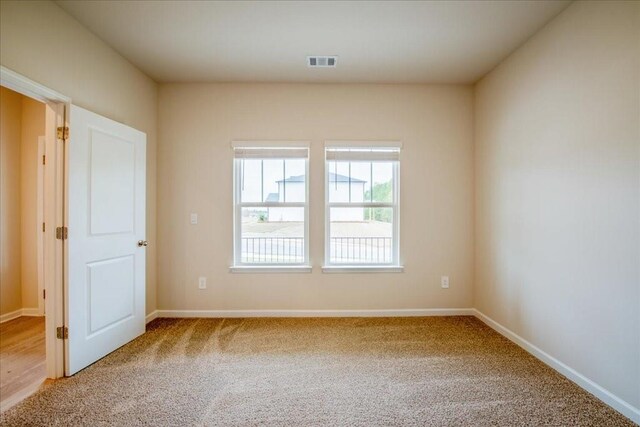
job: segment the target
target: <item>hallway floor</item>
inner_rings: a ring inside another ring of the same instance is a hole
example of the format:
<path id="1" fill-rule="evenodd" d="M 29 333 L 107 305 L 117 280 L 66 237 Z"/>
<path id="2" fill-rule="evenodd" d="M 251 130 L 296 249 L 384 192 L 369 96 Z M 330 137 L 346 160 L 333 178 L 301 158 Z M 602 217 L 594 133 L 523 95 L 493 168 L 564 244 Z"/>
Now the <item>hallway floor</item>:
<path id="1" fill-rule="evenodd" d="M 4 411 L 31 394 L 39 388 L 46 379 L 45 325 L 45 317 L 27 317 L 23 316 L 7 322 L 0 324 L 0 410 Z"/>

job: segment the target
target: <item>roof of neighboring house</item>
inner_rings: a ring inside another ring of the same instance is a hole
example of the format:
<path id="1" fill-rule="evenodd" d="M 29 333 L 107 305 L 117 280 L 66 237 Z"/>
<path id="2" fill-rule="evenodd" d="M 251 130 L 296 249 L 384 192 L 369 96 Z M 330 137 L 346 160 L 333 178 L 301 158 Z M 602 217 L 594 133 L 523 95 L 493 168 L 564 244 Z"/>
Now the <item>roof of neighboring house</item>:
<path id="1" fill-rule="evenodd" d="M 265 202 L 278 202 L 279 200 L 279 193 L 269 193 L 266 198 Z"/>
<path id="2" fill-rule="evenodd" d="M 349 177 L 344 175 L 333 173 L 329 173 L 329 182 L 342 182 L 361 183 L 365 183 L 366 181 L 351 177 L 349 181 Z M 305 175 L 298 175 L 296 176 L 291 176 L 283 180 L 278 180 L 277 183 L 284 182 L 288 183 L 293 182 L 304 182 L 305 178 Z"/>

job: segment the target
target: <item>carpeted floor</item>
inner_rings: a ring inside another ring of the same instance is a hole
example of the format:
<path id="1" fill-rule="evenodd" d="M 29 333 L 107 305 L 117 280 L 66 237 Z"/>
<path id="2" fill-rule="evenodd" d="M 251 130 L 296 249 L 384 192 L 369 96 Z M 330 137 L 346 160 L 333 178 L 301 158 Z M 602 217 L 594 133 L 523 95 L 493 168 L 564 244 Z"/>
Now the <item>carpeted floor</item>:
<path id="1" fill-rule="evenodd" d="M 431 317 L 421 318 L 261 319 L 158 319 L 150 324 L 147 333 L 71 378 L 57 381 L 0 416 L 2 426 L 73 425 L 99 426 L 106 425 L 128 426 L 141 425 L 166 426 L 216 425 L 227 426 L 490 426 L 543 425 L 628 426 L 631 422 L 472 317 Z"/>

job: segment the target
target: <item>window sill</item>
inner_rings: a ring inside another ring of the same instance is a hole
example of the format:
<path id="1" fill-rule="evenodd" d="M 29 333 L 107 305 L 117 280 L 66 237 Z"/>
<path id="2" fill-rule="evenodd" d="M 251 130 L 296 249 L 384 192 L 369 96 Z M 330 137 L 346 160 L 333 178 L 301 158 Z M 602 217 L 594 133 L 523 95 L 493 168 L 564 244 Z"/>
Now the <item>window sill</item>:
<path id="1" fill-rule="evenodd" d="M 375 266 L 346 266 L 333 265 L 329 266 L 322 266 L 322 273 L 404 273 L 404 266 L 389 265 Z"/>
<path id="2" fill-rule="evenodd" d="M 228 268 L 231 273 L 312 273 L 312 266 L 302 265 L 280 266 L 246 266 L 232 266 Z"/>

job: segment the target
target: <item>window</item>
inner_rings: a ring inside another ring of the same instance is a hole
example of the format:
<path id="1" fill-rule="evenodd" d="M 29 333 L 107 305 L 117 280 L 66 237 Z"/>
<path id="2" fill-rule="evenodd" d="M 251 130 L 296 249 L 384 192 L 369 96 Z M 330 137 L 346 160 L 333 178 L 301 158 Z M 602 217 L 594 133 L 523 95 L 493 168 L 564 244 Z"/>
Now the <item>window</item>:
<path id="1" fill-rule="evenodd" d="M 399 146 L 376 147 L 327 146 L 325 150 L 325 182 L 326 212 L 325 265 L 326 271 L 331 271 L 332 267 L 399 267 Z"/>
<path id="2" fill-rule="evenodd" d="M 293 145 L 280 147 L 234 143 L 234 268 L 250 267 L 305 267 L 309 265 L 308 245 L 308 146 Z"/>

